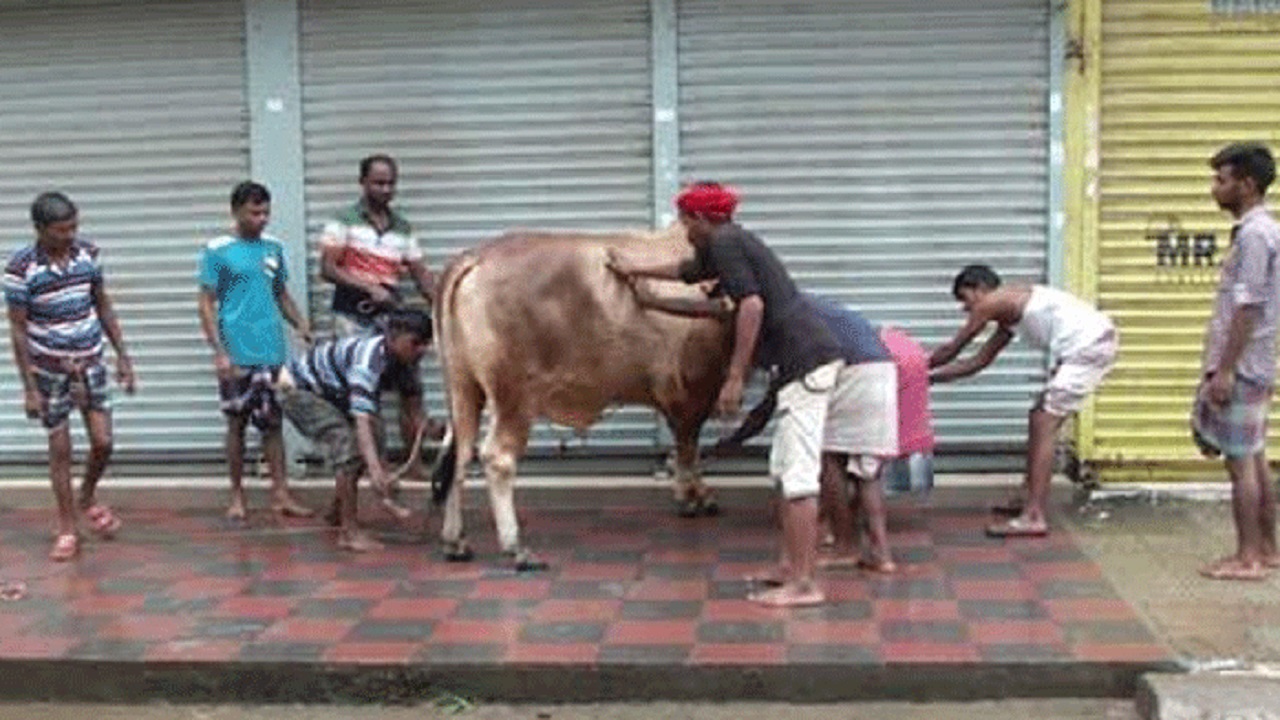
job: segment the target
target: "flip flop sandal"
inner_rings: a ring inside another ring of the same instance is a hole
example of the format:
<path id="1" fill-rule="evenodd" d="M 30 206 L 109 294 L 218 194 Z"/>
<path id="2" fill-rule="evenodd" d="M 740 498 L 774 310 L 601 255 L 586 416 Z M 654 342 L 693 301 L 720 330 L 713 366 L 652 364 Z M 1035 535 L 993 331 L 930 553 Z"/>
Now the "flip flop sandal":
<path id="1" fill-rule="evenodd" d="M 1046 537 L 1049 533 L 1048 526 L 1031 524 L 1018 518 L 1013 518 L 1005 522 L 989 525 L 986 529 L 986 534 L 991 537 L 1001 538 L 1018 537 Z"/>
<path id="2" fill-rule="evenodd" d="M 93 505 L 85 511 L 85 517 L 89 520 L 91 530 L 104 539 L 112 539 L 122 526 L 122 522 L 112 512 L 106 505 Z"/>
<path id="3" fill-rule="evenodd" d="M 52 561 L 59 562 L 65 562 L 73 559 L 79 554 L 79 538 L 74 534 L 63 534 L 57 536 L 49 556 Z"/>

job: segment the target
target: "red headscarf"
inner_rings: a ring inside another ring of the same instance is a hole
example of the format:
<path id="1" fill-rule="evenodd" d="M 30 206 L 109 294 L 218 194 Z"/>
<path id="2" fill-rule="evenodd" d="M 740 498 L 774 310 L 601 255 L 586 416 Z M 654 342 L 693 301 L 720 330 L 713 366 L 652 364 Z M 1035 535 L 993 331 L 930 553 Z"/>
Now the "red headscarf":
<path id="1" fill-rule="evenodd" d="M 691 186 L 682 191 L 675 199 L 676 206 L 680 211 L 691 214 L 704 216 L 716 220 L 727 220 L 731 218 L 739 201 L 738 194 L 730 188 L 714 183 L 699 183 Z"/>

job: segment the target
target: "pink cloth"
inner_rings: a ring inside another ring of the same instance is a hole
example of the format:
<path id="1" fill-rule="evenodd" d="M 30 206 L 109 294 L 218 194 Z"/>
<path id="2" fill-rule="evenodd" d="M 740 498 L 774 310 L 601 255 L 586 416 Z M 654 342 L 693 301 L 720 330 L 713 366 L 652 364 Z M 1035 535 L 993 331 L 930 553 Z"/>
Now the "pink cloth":
<path id="1" fill-rule="evenodd" d="M 899 451 L 901 456 L 907 456 L 917 453 L 932 453 L 935 443 L 932 416 L 929 403 L 928 359 L 923 348 L 902 330 L 891 327 L 882 327 L 880 331 L 881 340 L 893 358 L 898 376 Z"/>

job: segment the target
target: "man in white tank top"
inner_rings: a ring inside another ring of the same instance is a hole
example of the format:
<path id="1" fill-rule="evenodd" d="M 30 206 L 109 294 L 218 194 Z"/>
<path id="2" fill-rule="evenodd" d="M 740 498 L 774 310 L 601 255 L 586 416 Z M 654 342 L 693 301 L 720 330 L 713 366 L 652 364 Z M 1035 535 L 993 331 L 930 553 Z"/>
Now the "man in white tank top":
<path id="1" fill-rule="evenodd" d="M 1025 483 L 1025 501 L 1016 500 L 992 509 L 1014 517 L 988 526 L 987 534 L 998 537 L 1036 537 L 1048 534 L 1046 509 L 1051 479 L 1055 437 L 1064 420 L 1082 406 L 1085 398 L 1098 388 L 1114 364 L 1119 342 L 1112 321 L 1091 305 L 1066 292 L 1041 285 L 1002 286 L 1000 277 L 987 265 L 969 265 L 954 278 L 953 293 L 969 317 L 953 339 L 935 349 L 930 357 L 931 382 L 945 382 L 975 374 L 990 365 L 1016 334 L 1022 334 L 1031 345 L 1049 352 L 1052 373 L 1029 416 L 1028 449 Z M 977 353 L 960 361 L 951 362 L 992 322 L 997 329 Z"/>

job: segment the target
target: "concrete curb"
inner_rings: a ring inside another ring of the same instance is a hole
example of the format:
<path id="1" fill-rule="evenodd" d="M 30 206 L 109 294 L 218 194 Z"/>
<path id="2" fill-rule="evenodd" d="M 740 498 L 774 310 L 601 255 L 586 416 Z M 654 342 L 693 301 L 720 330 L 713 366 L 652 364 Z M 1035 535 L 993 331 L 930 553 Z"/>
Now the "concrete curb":
<path id="1" fill-rule="evenodd" d="M 580 703 L 614 701 L 782 701 L 806 703 L 883 700 L 914 701 L 963 701 L 1020 698 L 1131 698 L 1143 673 L 1175 669 L 1163 663 L 921 663 L 882 665 L 827 663 L 784 666 L 700 666 L 652 664 L 635 665 L 475 664 L 358 665 L 298 662 L 155 663 L 81 660 L 0 660 L 0 700 L 9 701 L 218 703 L 222 702 L 287 703 L 410 703 L 453 695 L 477 702 Z"/>
<path id="2" fill-rule="evenodd" d="M 1194 673 L 1177 675 L 1163 674 L 1147 674 L 1140 678 L 1135 699 L 1137 709 L 1142 720 L 1271 720 L 1280 718 L 1280 677 L 1246 673 Z"/>

